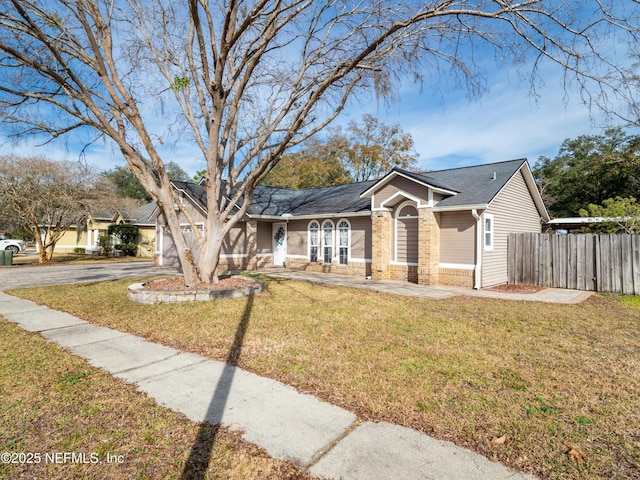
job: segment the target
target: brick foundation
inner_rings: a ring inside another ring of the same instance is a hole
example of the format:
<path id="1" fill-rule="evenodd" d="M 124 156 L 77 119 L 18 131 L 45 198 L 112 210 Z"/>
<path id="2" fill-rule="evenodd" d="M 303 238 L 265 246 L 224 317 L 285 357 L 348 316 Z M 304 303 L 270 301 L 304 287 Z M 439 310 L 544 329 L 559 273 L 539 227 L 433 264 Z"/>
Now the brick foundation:
<path id="1" fill-rule="evenodd" d="M 405 281 L 413 283 L 418 283 L 418 267 L 416 266 L 390 264 L 390 271 L 389 279 L 394 280 Z"/>
<path id="2" fill-rule="evenodd" d="M 247 258 L 220 258 L 219 264 L 218 271 L 222 272 L 227 271 L 241 271 L 248 270 L 247 265 Z"/>
<path id="3" fill-rule="evenodd" d="M 439 268 L 439 284 L 444 285 L 472 288 L 474 287 L 474 269 Z"/>
<path id="4" fill-rule="evenodd" d="M 286 258 L 286 267 L 297 270 L 338 274 L 360 277 L 371 276 L 371 264 L 364 262 L 351 262 L 347 265 L 341 265 L 334 263 L 330 264 L 318 263 L 310 263 L 308 260 L 299 258 Z"/>

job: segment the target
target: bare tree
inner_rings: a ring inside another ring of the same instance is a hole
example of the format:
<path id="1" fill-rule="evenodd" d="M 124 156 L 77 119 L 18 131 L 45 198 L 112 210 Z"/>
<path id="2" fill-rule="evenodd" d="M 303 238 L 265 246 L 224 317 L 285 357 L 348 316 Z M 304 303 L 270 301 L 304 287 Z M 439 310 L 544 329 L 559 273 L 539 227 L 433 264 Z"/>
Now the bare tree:
<path id="1" fill-rule="evenodd" d="M 612 42 L 633 41 L 638 27 L 639 4 L 614 0 L 411 0 L 329 1 L 295 0 L 209 0 L 0 0 L 0 104 L 6 121 L 15 125 L 17 135 L 42 132 L 54 138 L 85 127 L 114 140 L 135 176 L 162 209 L 175 240 L 186 283 L 217 281 L 218 260 L 224 235 L 245 215 L 253 189 L 285 152 L 324 128 L 342 111 L 349 97 L 370 88 L 380 95 L 393 95 L 396 82 L 411 75 L 434 80 L 450 74 L 466 83 L 474 95 L 482 89 L 482 72 L 475 56 L 491 51 L 501 61 L 532 66 L 531 78 L 534 83 L 540 62 L 547 59 L 564 67 L 566 82 L 578 81 L 588 102 L 603 100 L 626 74 L 606 55 Z M 166 137 L 169 126 L 173 132 L 188 132 L 206 162 L 207 217 L 202 234 L 194 227 L 201 250 L 197 263 L 181 232 L 171 185 L 157 147 Z"/>
<path id="2" fill-rule="evenodd" d="M 55 246 L 65 233 L 75 226 L 81 226 L 89 211 L 113 205 L 110 201 L 115 195 L 99 180 L 98 174 L 75 162 L 58 162 L 36 157 L 22 157 L 6 156 L 0 158 L 0 214 L 31 233 L 38 247 L 39 263 L 47 263 L 51 260 Z"/>
<path id="3" fill-rule="evenodd" d="M 413 150 L 414 142 L 410 134 L 403 132 L 399 124 L 391 125 L 386 125 L 371 115 L 365 113 L 361 123 L 351 121 L 346 130 L 348 149 L 345 164 L 352 175 L 354 180 L 358 182 L 379 178 L 389 172 L 392 168 L 397 167 L 407 169 L 416 167 L 417 153 Z"/>

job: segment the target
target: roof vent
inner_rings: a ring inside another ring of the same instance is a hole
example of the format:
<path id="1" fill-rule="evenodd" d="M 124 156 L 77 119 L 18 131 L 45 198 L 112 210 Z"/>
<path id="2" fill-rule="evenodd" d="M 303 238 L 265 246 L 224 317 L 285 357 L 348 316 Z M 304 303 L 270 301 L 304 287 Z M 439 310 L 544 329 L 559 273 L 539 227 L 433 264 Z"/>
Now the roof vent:
<path id="1" fill-rule="evenodd" d="M 493 172 L 492 181 L 495 180 L 496 180 L 497 176 L 496 177 L 496 173 L 495 171 Z"/>

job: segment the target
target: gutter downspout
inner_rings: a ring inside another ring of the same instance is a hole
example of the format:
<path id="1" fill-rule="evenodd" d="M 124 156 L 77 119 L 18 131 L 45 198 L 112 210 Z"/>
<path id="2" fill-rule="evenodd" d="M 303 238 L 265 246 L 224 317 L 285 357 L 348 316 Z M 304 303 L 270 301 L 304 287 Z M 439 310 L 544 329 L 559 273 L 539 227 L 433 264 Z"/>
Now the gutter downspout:
<path id="1" fill-rule="evenodd" d="M 477 209 L 472 209 L 471 213 L 476 220 L 476 260 L 474 276 L 474 289 L 478 290 L 481 286 L 481 268 L 482 264 L 481 260 L 482 256 L 482 217 L 477 213 Z"/>

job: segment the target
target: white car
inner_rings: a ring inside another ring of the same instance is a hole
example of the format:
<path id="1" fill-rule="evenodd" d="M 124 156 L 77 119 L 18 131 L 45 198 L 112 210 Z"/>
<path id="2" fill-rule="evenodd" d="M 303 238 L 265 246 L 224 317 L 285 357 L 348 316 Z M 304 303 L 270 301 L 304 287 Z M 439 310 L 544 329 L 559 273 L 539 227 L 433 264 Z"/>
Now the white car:
<path id="1" fill-rule="evenodd" d="M 8 239 L 4 238 L 0 238 L 0 250 L 7 250 L 12 251 L 14 255 L 26 249 L 26 243 L 22 240 Z"/>

